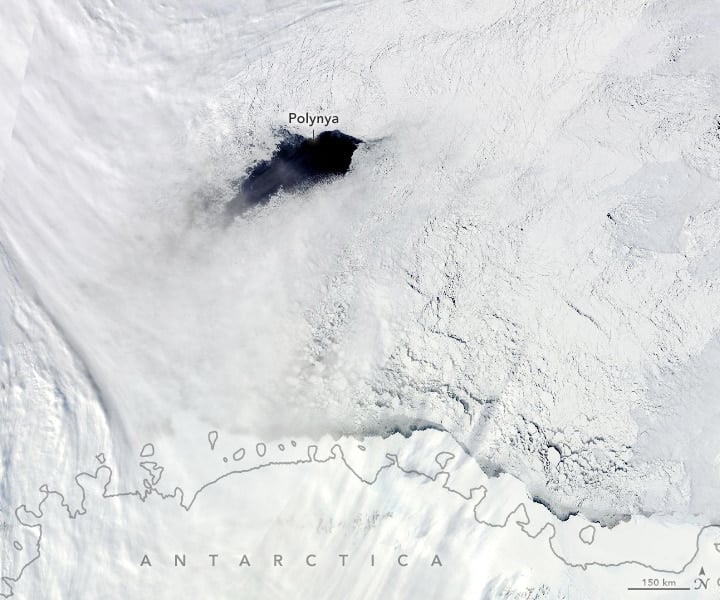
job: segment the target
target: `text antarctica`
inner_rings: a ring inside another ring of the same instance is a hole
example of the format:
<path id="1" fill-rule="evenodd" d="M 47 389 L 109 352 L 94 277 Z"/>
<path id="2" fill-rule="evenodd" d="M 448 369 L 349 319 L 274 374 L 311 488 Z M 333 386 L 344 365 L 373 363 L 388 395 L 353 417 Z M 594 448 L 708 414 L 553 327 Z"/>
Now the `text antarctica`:
<path id="1" fill-rule="evenodd" d="M 431 560 L 414 561 L 406 554 L 401 554 L 376 560 L 376 556 L 372 554 L 364 560 L 351 559 L 349 554 L 339 554 L 335 557 L 331 558 L 326 557 L 321 560 L 326 563 L 331 564 L 333 563 L 340 567 L 345 567 L 353 563 L 373 567 L 382 562 L 392 561 L 401 567 L 407 567 L 413 565 L 436 567 L 444 566 L 439 555 L 435 554 Z M 206 566 L 215 567 L 221 564 L 232 565 L 243 567 L 251 567 L 256 563 L 253 556 L 253 563 L 248 555 L 244 554 L 231 560 L 222 557 L 218 554 L 209 554 L 200 560 L 188 561 L 186 554 L 175 554 L 173 559 L 169 562 L 172 567 L 186 567 L 189 563 L 193 566 Z M 284 567 L 288 561 L 296 564 L 300 560 L 305 567 L 318 567 L 318 556 L 314 554 L 309 554 L 286 561 L 282 554 L 274 554 L 266 557 L 256 562 L 261 566 Z M 153 567 L 152 559 L 148 554 L 144 554 L 138 565 L 142 567 Z M 168 566 L 167 562 L 163 561 L 158 564 Z"/>

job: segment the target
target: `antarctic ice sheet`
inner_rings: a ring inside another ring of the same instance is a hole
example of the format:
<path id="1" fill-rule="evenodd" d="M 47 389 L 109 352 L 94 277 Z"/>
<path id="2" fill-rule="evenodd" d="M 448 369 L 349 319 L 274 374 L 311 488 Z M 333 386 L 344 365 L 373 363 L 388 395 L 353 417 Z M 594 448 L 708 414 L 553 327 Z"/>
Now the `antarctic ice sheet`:
<path id="1" fill-rule="evenodd" d="M 3 392 L 7 397 L 4 481 L 30 469 L 65 469 L 78 453 L 110 444 L 121 462 L 150 440 L 168 447 L 187 447 L 187 432 L 219 428 L 271 437 L 287 434 L 378 433 L 430 426 L 449 431 L 489 473 L 511 472 L 560 516 L 575 511 L 607 523 L 641 512 L 717 520 L 718 455 L 717 332 L 720 322 L 720 184 L 718 9 L 714 2 L 685 1 L 433 3 L 419 2 L 189 3 L 40 2 L 31 9 L 0 8 L 15 39 L 2 54 L 3 175 L 0 208 L 3 280 Z M 242 213 L 227 227 L 223 218 L 237 190 L 232 185 L 273 152 L 289 111 L 327 112 L 328 107 L 352 136 L 374 142 L 357 147 L 349 173 Z M 40 449 L 49 438 L 66 450 L 52 457 Z M 16 437 L 23 428 L 40 432 L 27 447 Z M 6 505 L 22 503 L 24 487 L 7 493 Z M 26 410 L 26 397 L 52 409 Z"/>

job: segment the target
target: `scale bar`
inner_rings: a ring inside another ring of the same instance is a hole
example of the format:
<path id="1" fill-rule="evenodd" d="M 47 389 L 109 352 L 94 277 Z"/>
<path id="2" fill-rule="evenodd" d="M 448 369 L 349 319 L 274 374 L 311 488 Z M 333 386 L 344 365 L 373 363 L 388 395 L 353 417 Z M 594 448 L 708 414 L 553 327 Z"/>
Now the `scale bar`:
<path id="1" fill-rule="evenodd" d="M 689 587 L 628 587 L 627 590 L 630 591 L 689 591 L 692 589 Z"/>

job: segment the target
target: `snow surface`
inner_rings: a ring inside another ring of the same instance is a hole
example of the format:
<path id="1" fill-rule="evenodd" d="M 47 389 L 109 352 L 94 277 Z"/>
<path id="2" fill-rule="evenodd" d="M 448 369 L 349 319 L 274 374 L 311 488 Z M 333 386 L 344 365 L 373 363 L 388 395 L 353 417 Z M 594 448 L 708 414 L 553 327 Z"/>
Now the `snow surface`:
<path id="1" fill-rule="evenodd" d="M 268 439 L 291 435 L 378 434 L 430 425 L 448 431 L 488 474 L 510 473 L 559 517 L 575 512 L 606 525 L 642 513 L 699 525 L 720 518 L 717 505 L 720 410 L 716 407 L 720 286 L 720 124 L 719 5 L 711 0 L 545 2 L 379 1 L 124 2 L 37 2 L 0 5 L 0 321 L 1 479 L 0 514 L 5 531 L 17 527 L 13 507 L 40 502 L 37 488 L 50 479 L 69 496 L 80 493 L 73 479 L 100 450 L 113 457 L 116 480 L 141 489 L 136 450 L 151 441 L 177 457 L 193 456 L 210 428 Z M 340 115 L 340 129 L 369 142 L 355 153 L 349 175 L 301 194 L 287 194 L 225 226 L 223 212 L 235 179 L 271 152 L 290 111 Z M 3 536 L 2 573 L 17 573 L 11 535 Z"/>
<path id="2" fill-rule="evenodd" d="M 196 469 L 191 478 L 177 487 L 178 457 L 153 446 L 153 456 L 138 459 L 151 482 L 143 489 L 115 494 L 106 491 L 115 476 L 112 461 L 101 460 L 77 477 L 75 487 L 82 490 L 81 502 L 70 502 L 61 492 L 43 487 L 43 499 L 37 509 L 18 509 L 18 517 L 25 525 L 22 553 L 26 560 L 39 557 L 10 588 L 20 597 L 49 599 L 71 597 L 148 598 L 326 598 L 584 598 L 622 597 L 628 587 L 648 579 L 672 580 L 678 588 L 693 586 L 702 565 L 716 573 L 720 527 L 701 528 L 640 517 L 611 529 L 596 527 L 580 516 L 559 523 L 547 510 L 529 499 L 522 483 L 508 474 L 490 479 L 446 432 L 422 431 L 407 439 L 398 434 L 386 438 L 299 439 L 267 444 L 251 437 L 229 436 L 214 430 L 208 433 L 208 443 L 190 462 Z M 241 458 L 223 462 L 238 445 L 245 451 Z M 584 541 L 581 533 L 591 527 L 595 533 L 591 542 Z M 689 598 L 698 592 L 677 590 L 673 597 Z"/>

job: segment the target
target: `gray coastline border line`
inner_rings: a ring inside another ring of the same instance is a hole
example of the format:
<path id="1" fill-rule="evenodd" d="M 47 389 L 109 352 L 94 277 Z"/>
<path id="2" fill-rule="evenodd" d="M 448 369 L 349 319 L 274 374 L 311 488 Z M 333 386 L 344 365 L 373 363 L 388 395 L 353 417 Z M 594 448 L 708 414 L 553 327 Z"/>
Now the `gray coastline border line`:
<path id="1" fill-rule="evenodd" d="M 189 502 L 185 504 L 186 492 L 180 487 L 175 487 L 172 493 L 163 493 L 151 486 L 143 491 L 138 490 L 108 494 L 107 490 L 114 474 L 112 468 L 102 463 L 93 473 L 82 471 L 74 477 L 75 484 L 83 491 L 79 507 L 74 512 L 61 492 L 50 489 L 45 483 L 38 490 L 45 495 L 38 504 L 38 513 L 28 510 L 26 504 L 19 505 L 14 512 L 16 519 L 22 526 L 40 530 L 35 546 L 37 554 L 23 565 L 15 577 L 6 576 L 0 577 L 0 583 L 10 591 L 6 592 L 0 590 L 0 598 L 10 598 L 14 596 L 14 585 L 19 583 L 28 568 L 42 557 L 41 549 L 43 530 L 42 523 L 33 524 L 23 521 L 20 515 L 21 510 L 39 520 L 44 516 L 42 506 L 52 496 L 58 496 L 70 519 L 86 514 L 86 489 L 79 480 L 83 476 L 97 480 L 102 470 L 107 470 L 109 474 L 101 498 L 106 499 L 136 496 L 143 503 L 152 493 L 164 500 L 178 498 L 180 507 L 189 512 L 202 492 L 230 476 L 240 475 L 271 467 L 292 466 L 315 463 L 324 464 L 339 458 L 345 466 L 358 480 L 367 485 L 374 485 L 382 472 L 394 466 L 403 474 L 420 476 L 436 484 L 442 475 L 445 479 L 441 487 L 468 502 L 472 500 L 476 492 L 482 491 L 483 495 L 473 507 L 473 519 L 480 525 L 498 529 L 509 527 L 512 517 L 522 509 L 523 518 L 514 522 L 529 539 L 536 540 L 549 527 L 552 532 L 548 539 L 548 546 L 553 555 L 568 567 L 585 571 L 590 567 L 614 568 L 633 565 L 645 568 L 659 574 L 681 575 L 700 553 L 700 538 L 706 530 L 719 527 L 719 524 L 708 524 L 700 527 L 696 536 L 695 549 L 691 557 L 678 569 L 661 569 L 638 560 L 629 560 L 607 563 L 596 561 L 581 563 L 570 562 L 556 550 L 553 541 L 557 533 L 555 525 L 549 520 L 533 535 L 526 528 L 530 521 L 525 502 L 520 502 L 508 513 L 503 523 L 492 523 L 478 518 L 477 513 L 488 491 L 485 485 L 470 488 L 468 496 L 448 486 L 451 474 L 443 469 L 456 456 L 450 451 L 441 451 L 434 458 L 440 469 L 434 476 L 418 470 L 405 468 L 400 464 L 397 453 L 384 453 L 388 462 L 377 469 L 373 478 L 365 480 L 347 461 L 341 445 L 336 443 L 330 447 L 328 456 L 322 459 L 317 457 L 318 445 L 310 443 L 307 448 L 307 458 L 284 461 L 271 461 L 243 469 L 233 469 L 201 485 L 194 493 Z M 451 454 L 452 458 L 440 465 L 439 456 Z"/>

